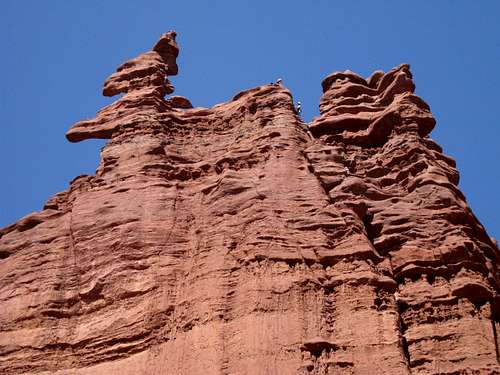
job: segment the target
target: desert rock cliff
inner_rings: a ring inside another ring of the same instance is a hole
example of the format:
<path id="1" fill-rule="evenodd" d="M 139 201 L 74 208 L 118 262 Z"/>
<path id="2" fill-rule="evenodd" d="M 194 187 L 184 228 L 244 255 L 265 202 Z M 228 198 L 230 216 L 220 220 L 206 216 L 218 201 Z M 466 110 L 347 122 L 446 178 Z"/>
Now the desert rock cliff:
<path id="1" fill-rule="evenodd" d="M 239 93 L 232 100 L 211 108 L 194 108 L 186 97 L 164 97 L 175 90 L 167 77 L 177 74 L 175 32 L 165 33 L 151 50 L 124 63 L 104 82 L 104 96 L 123 95 L 92 118 L 75 124 L 66 135 L 71 143 L 91 138 L 108 139 L 95 175 L 75 177 L 67 190 L 49 199 L 42 209 L 0 230 L 0 373 L 8 374 L 368 374 L 500 374 L 499 250 L 471 211 L 457 185 L 459 176 L 454 163 L 428 135 L 436 124 L 428 105 L 414 93 L 415 86 L 408 65 L 401 65 L 386 73 L 378 71 L 366 80 L 353 72 L 333 73 L 324 79 L 319 117 L 306 125 L 296 111 L 291 93 L 280 84 L 268 84 Z"/>

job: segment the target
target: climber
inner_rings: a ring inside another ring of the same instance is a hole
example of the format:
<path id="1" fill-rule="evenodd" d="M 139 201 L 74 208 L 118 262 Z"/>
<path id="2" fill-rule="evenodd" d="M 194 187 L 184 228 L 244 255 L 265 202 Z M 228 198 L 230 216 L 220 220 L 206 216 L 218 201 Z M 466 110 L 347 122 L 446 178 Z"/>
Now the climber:
<path id="1" fill-rule="evenodd" d="M 279 78 L 276 80 L 276 84 L 279 85 L 283 84 L 282 83 L 282 79 L 280 78 Z"/>
<path id="2" fill-rule="evenodd" d="M 344 170 L 346 174 L 350 174 L 350 169 L 346 166 L 345 165 Z"/>
<path id="3" fill-rule="evenodd" d="M 299 100 L 297 103 L 296 110 L 298 115 L 300 116 L 300 115 L 302 111 L 301 103 Z"/>
<path id="4" fill-rule="evenodd" d="M 348 160 L 348 167 L 350 171 L 352 171 L 356 170 L 356 161 L 353 157 L 353 159 Z"/>

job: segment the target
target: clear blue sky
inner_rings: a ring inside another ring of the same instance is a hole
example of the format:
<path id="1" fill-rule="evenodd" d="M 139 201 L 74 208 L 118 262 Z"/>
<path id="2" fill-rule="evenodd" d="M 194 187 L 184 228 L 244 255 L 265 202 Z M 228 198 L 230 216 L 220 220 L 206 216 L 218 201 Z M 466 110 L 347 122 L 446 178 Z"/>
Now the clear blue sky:
<path id="1" fill-rule="evenodd" d="M 375 69 L 387 70 L 404 62 L 411 64 L 419 95 L 429 103 L 438 123 L 431 136 L 457 161 L 461 176 L 461 187 L 474 211 L 493 237 L 500 237 L 500 143 L 500 1 L 347 1 L 270 1 L 126 1 L 94 0 L 78 1 L 58 0 L 44 1 L 2 0 L 0 4 L 0 40 L 2 48 L 0 70 L 3 74 L 0 95 L 2 179 L 0 185 L 0 227 L 12 223 L 30 212 L 39 210 L 50 196 L 67 188 L 69 181 L 77 175 L 95 173 L 103 141 L 88 141 L 71 145 L 63 135 L 74 122 L 91 117 L 110 100 L 101 96 L 102 81 L 122 62 L 150 48 L 162 32 L 176 28 L 180 47 L 179 75 L 173 78 L 177 94 L 189 97 L 195 106 L 210 106 L 227 100 L 240 90 L 266 83 L 280 77 L 302 103 L 306 120 L 317 115 L 321 81 L 329 72 L 349 69 L 367 77 Z"/>

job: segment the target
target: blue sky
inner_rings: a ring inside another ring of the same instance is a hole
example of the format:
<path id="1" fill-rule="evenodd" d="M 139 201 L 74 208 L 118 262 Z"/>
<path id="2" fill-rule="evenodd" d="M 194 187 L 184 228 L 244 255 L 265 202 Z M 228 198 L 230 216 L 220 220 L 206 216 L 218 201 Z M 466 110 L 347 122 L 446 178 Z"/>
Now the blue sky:
<path id="1" fill-rule="evenodd" d="M 94 140 L 70 144 L 63 135 L 74 122 L 91 117 L 111 100 L 101 96 L 102 82 L 121 62 L 149 49 L 163 31 L 176 29 L 181 50 L 178 61 L 180 74 L 172 79 L 179 95 L 188 96 L 195 106 L 209 106 L 228 100 L 237 92 L 282 77 L 285 84 L 303 104 L 303 118 L 308 119 L 317 114 L 321 80 L 332 71 L 349 69 L 367 77 L 375 69 L 387 70 L 404 62 L 411 64 L 419 96 L 429 102 L 438 125 L 431 135 L 458 164 L 461 175 L 460 186 L 473 210 L 492 236 L 500 238 L 500 167 L 500 1 L 329 1 L 325 0 L 311 1 L 115 1 L 87 0 L 82 2 L 63 0 L 40 1 L 2 0 L 0 7 L 0 40 L 2 48 L 0 98 L 1 131 L 0 152 L 3 168 L 0 189 L 0 227 L 11 223 L 33 211 L 40 210 L 46 200 L 54 194 L 67 188 L 70 180 L 81 174 L 94 174 L 99 160 L 99 151 L 105 142 Z"/>

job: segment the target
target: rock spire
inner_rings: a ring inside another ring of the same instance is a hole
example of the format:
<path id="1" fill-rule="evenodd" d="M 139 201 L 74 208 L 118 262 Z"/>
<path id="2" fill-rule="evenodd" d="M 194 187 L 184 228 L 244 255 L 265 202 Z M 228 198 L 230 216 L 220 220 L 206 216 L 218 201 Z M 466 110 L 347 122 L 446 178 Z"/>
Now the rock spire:
<path id="1" fill-rule="evenodd" d="M 376 71 L 368 80 L 352 72 L 333 73 L 324 79 L 319 116 L 307 125 L 299 118 L 290 91 L 281 84 L 268 84 L 238 93 L 229 101 L 210 108 L 194 108 L 186 97 L 163 98 L 174 91 L 168 76 L 177 74 L 175 32 L 165 33 L 150 51 L 124 63 L 105 81 L 103 95 L 124 94 L 92 119 L 76 123 L 66 134 L 72 143 L 91 138 L 108 138 L 96 175 L 75 177 L 68 189 L 47 200 L 42 210 L 0 230 L 0 373 L 8 374 L 272 374 L 499 374 L 500 285 L 498 248 L 475 217 L 459 189 L 455 162 L 428 136 L 436 123 L 427 104 L 414 94 L 415 86 L 408 64 L 385 72 Z"/>
<path id="2" fill-rule="evenodd" d="M 176 34 L 173 30 L 162 35 L 151 51 L 142 54 L 124 63 L 118 67 L 116 72 L 106 79 L 103 90 L 103 95 L 111 97 L 123 93 L 124 95 L 112 104 L 99 111 L 95 119 L 78 122 L 66 134 L 67 139 L 72 142 L 76 142 L 91 138 L 111 138 L 112 134 L 120 128 L 129 127 L 169 108 L 169 103 L 164 100 L 164 95 L 174 93 L 174 88 L 167 77 L 179 73 L 176 61 L 179 51 L 176 41 Z"/>

